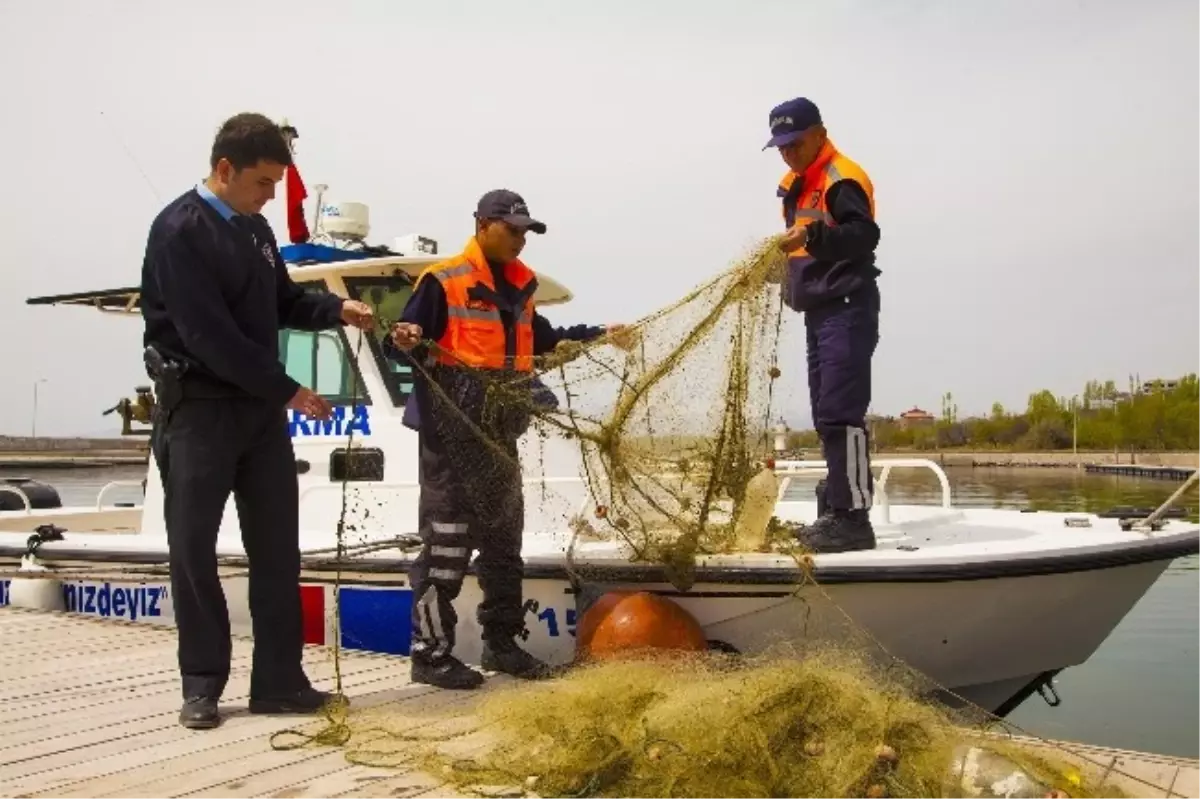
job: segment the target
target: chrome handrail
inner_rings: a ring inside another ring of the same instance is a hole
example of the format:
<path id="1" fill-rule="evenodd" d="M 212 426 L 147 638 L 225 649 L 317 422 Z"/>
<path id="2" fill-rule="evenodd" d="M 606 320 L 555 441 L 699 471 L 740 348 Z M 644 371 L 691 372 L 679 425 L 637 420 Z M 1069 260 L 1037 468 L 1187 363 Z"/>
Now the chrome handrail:
<path id="1" fill-rule="evenodd" d="M 26 493 L 16 486 L 5 484 L 0 484 L 0 492 L 6 492 L 14 494 L 20 498 L 24 505 L 24 511 L 28 516 L 32 511 L 32 505 Z"/>
<path id="2" fill-rule="evenodd" d="M 887 481 L 893 468 L 925 468 L 934 472 L 938 479 L 942 490 L 941 507 L 948 510 L 952 508 L 952 491 L 948 477 L 940 465 L 930 459 L 911 458 L 878 459 L 871 465 L 881 467 L 881 473 L 874 490 L 880 508 L 882 524 L 890 523 L 890 506 L 886 490 Z M 790 461 L 775 461 L 775 472 L 786 476 L 781 482 L 778 502 L 782 500 L 791 481 L 791 475 L 815 471 L 825 471 L 828 467 L 827 462 L 814 460 Z"/>
<path id="3" fill-rule="evenodd" d="M 112 488 L 119 487 L 141 487 L 144 483 L 140 480 L 135 481 L 129 480 L 118 480 L 116 481 L 111 481 L 102 487 L 97 496 L 96 503 L 96 510 L 99 511 L 103 510 L 103 501 L 104 497 Z"/>

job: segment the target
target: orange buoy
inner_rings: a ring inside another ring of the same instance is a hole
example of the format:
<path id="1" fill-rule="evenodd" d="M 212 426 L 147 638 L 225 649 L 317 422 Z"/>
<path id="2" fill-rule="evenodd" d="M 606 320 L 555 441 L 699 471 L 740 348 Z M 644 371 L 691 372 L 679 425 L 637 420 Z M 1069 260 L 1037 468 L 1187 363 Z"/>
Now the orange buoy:
<path id="1" fill-rule="evenodd" d="M 577 654 L 580 659 L 600 660 L 618 657 L 638 650 L 701 651 L 707 649 L 707 641 L 702 629 L 693 616 L 676 603 L 666 598 L 647 592 L 614 591 L 606 594 L 594 603 L 582 617 L 577 630 Z"/>

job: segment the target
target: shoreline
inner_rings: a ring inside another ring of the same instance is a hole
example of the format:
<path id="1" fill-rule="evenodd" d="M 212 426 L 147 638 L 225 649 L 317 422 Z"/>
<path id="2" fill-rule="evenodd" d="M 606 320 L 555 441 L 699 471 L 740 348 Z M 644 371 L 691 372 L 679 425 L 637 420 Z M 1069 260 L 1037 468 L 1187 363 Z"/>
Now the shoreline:
<path id="1" fill-rule="evenodd" d="M 1189 451 L 1141 452 L 1083 451 L 1076 453 L 1069 450 L 1053 450 L 1042 452 L 1009 452 L 1001 450 L 876 450 L 871 452 L 871 459 L 894 458 L 920 458 L 935 462 L 943 468 L 1004 469 L 1057 469 L 1097 467 L 1132 467 L 1149 471 L 1160 469 L 1200 469 L 1200 452 Z M 775 457 L 800 460 L 821 459 L 821 448 L 801 447 L 799 449 L 776 453 Z"/>
<path id="2" fill-rule="evenodd" d="M 149 461 L 148 453 L 123 453 L 66 452 L 53 454 L 45 453 L 0 453 L 0 469 L 66 469 L 123 466 L 147 466 Z"/>
<path id="3" fill-rule="evenodd" d="M 937 462 L 944 467 L 1001 468 L 1084 468 L 1088 466 L 1133 466 L 1151 468 L 1196 469 L 1200 462 L 1200 452 L 1142 452 L 1134 453 L 1049 451 L 1039 452 L 969 451 L 943 450 L 932 452 L 898 451 L 873 453 L 878 457 L 922 457 Z"/>
<path id="4" fill-rule="evenodd" d="M 1096 474 L 1102 474 L 1147 477 L 1166 477 L 1183 479 L 1200 468 L 1200 451 L 1147 451 L 1143 452 L 1081 451 L 1077 453 L 1059 450 L 1038 452 L 1022 451 L 954 450 L 880 450 L 871 452 L 872 461 L 888 459 L 910 458 L 933 461 L 943 468 L 968 469 L 1017 469 L 1036 470 L 1075 469 Z M 802 448 L 776 453 L 775 459 L 802 460 L 821 460 L 820 448 Z"/>
<path id="5" fill-rule="evenodd" d="M 148 436 L 103 438 L 6 436 L 0 434 L 0 468 L 13 469 L 62 469 L 135 465 L 147 465 L 149 460 L 149 445 Z"/>

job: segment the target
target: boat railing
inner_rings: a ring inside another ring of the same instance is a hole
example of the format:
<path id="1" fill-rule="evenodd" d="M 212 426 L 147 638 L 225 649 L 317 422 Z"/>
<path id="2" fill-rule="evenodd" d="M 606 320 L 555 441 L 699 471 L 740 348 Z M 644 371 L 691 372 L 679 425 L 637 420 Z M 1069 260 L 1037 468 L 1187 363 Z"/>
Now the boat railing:
<path id="1" fill-rule="evenodd" d="M 929 469 L 938 478 L 942 492 L 940 506 L 948 511 L 952 509 L 952 493 L 949 479 L 940 465 L 929 459 L 910 458 L 878 459 L 872 465 L 881 468 L 880 477 L 875 481 L 874 492 L 874 503 L 879 507 L 882 523 L 886 524 L 890 523 L 890 507 L 886 487 L 893 468 Z M 823 473 L 827 471 L 827 462 L 823 460 L 806 460 L 794 461 L 780 460 L 775 462 L 775 472 L 783 477 L 781 482 L 777 501 L 782 501 L 791 483 L 793 476 L 808 473 Z"/>
<path id="2" fill-rule="evenodd" d="M 28 515 L 32 512 L 32 505 L 28 497 L 23 490 L 13 485 L 4 484 L 0 484 L 0 493 L 10 493 L 16 495 L 22 502 L 24 506 L 24 513 Z"/>
<path id="3" fill-rule="evenodd" d="M 101 512 L 104 508 L 104 498 L 111 489 L 122 487 L 142 487 L 143 481 L 123 480 L 111 481 L 103 486 L 98 493 L 96 501 L 96 510 Z M 26 493 L 17 486 L 12 485 L 0 484 L 0 493 L 10 493 L 16 495 L 21 501 L 24 507 L 21 512 L 30 516 L 34 510 L 33 504 Z"/>
<path id="4" fill-rule="evenodd" d="M 127 487 L 136 487 L 141 488 L 144 482 L 140 480 L 118 480 L 111 481 L 102 487 L 97 496 L 96 503 L 96 511 L 103 511 L 103 502 L 106 495 L 114 488 Z"/>
<path id="5" fill-rule="evenodd" d="M 877 460 L 872 465 L 880 468 L 880 475 L 874 485 L 874 503 L 880 508 L 881 520 L 885 524 L 890 523 L 890 507 L 887 492 L 887 484 L 893 468 L 927 469 L 933 472 L 938 479 L 941 489 L 940 506 L 947 510 L 953 510 L 952 493 L 949 478 L 939 464 L 929 459 L 898 458 Z M 775 473 L 782 476 L 777 501 L 782 501 L 794 476 L 809 473 L 823 473 L 827 471 L 827 463 L 822 460 L 803 460 L 799 461 L 776 461 L 774 467 Z M 527 486 L 542 484 L 567 484 L 584 482 L 583 476 L 565 476 L 551 477 L 524 477 L 523 484 Z M 419 482 L 373 482 L 362 484 L 372 490 L 410 490 L 419 489 Z M 308 486 L 300 492 L 300 501 L 316 493 L 340 492 L 344 489 L 339 481 L 330 483 Z M 581 506 L 581 513 L 589 503 L 589 497 L 584 497 Z"/>

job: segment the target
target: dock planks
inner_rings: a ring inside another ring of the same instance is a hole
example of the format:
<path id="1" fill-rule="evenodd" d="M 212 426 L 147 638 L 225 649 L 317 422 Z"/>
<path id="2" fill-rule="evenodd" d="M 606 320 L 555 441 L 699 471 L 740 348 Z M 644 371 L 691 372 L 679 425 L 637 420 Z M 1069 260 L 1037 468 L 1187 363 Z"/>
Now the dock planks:
<path id="1" fill-rule="evenodd" d="M 285 729 L 320 730 L 324 720 L 303 717 L 250 715 L 247 710 L 252 641 L 234 638 L 231 678 L 222 701 L 223 724 L 215 730 L 187 731 L 177 723 L 180 700 L 174 629 L 59 614 L 3 608 L 0 617 L 0 730 L 0 796 L 256 796 L 295 797 L 456 795 L 440 780 L 412 769 L 364 767 L 349 763 L 342 749 L 314 746 L 279 752 L 270 747 L 271 734 Z M 407 660 L 385 655 L 342 652 L 343 686 L 356 711 L 386 706 L 390 723 L 406 730 L 431 724 L 427 710 L 478 697 L 410 683 Z M 331 651 L 311 646 L 305 652 L 306 671 L 317 687 L 331 688 L 334 675 Z"/>
<path id="2" fill-rule="evenodd" d="M 316 746 L 277 752 L 270 747 L 271 734 L 286 729 L 319 730 L 325 722 L 301 717 L 250 715 L 246 709 L 252 641 L 234 638 L 231 678 L 222 703 L 223 724 L 215 730 L 190 731 L 176 723 L 180 700 L 174 629 L 80 616 L 2 608 L 0 616 L 0 780 L 0 796 L 309 797 L 371 796 L 406 797 L 458 795 L 437 777 L 411 767 L 379 768 L 351 764 L 342 749 Z M 432 710 L 474 701 L 480 693 L 446 692 L 409 682 L 407 660 L 385 655 L 342 652 L 343 685 L 356 710 L 369 714 L 383 710 L 392 729 L 425 734 L 437 723 Z M 1132 796 L 1200 797 L 1197 761 L 1066 743 L 1069 751 L 1136 779 L 1115 777 Z M 309 646 L 305 652 L 306 669 L 318 688 L 334 684 L 331 650 Z M 458 744 L 466 757 L 479 742 L 466 735 Z M 490 677 L 488 686 L 502 685 L 504 678 Z"/>

